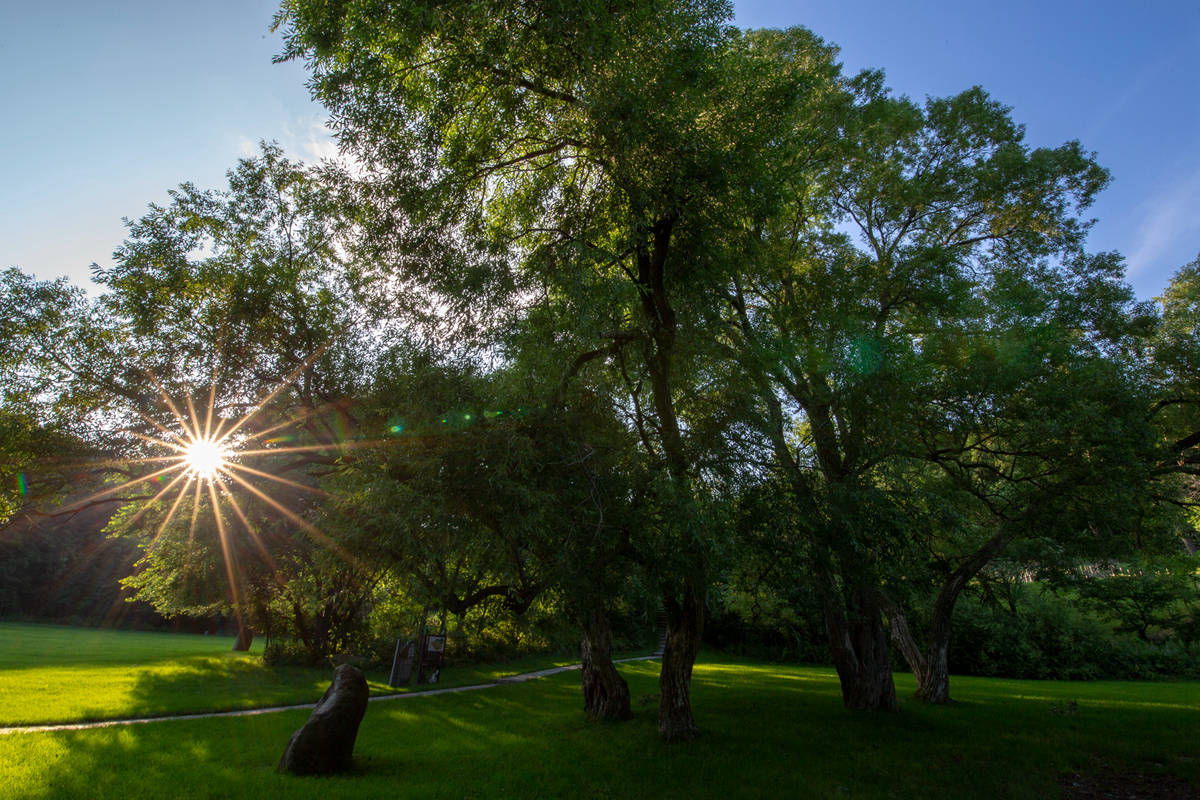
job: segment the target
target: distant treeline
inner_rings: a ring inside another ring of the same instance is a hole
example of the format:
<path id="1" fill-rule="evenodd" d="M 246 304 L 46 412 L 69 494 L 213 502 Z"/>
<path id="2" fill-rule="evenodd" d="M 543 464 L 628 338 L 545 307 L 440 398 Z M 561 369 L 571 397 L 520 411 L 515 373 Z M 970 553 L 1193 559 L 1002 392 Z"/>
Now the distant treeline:
<path id="1" fill-rule="evenodd" d="M 215 632 L 220 620 L 166 619 L 145 602 L 127 600 L 129 593 L 119 581 L 132 573 L 141 550 L 134 540 L 109 538 L 103 530 L 114 510 L 111 505 L 100 505 L 62 516 L 28 515 L 0 529 L 0 619 L 33 621 L 134 629 Z"/>

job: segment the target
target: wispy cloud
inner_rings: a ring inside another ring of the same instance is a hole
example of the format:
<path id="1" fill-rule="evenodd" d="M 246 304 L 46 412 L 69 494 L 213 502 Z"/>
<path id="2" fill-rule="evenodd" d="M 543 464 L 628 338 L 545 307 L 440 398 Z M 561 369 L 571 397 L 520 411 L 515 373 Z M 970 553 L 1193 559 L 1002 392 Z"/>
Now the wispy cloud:
<path id="1" fill-rule="evenodd" d="M 311 114 L 283 121 L 274 134 L 263 137 L 252 137 L 243 133 L 236 138 L 237 149 L 242 157 L 252 157 L 258 154 L 260 138 L 276 141 L 290 157 L 312 163 L 316 163 L 325 160 L 342 160 L 332 132 L 319 115 Z"/>
<path id="2" fill-rule="evenodd" d="M 1158 191 L 1145 205 L 1138 228 L 1138 240 L 1128 257 L 1129 276 L 1135 276 L 1148 271 L 1178 266 L 1161 264 L 1160 260 L 1166 253 L 1183 248 L 1190 243 L 1191 247 L 1200 247 L 1200 216 L 1195 212 L 1200 206 L 1200 168 L 1187 172 L 1177 173 L 1177 177 Z"/>
<path id="3" fill-rule="evenodd" d="M 361 163 L 354 158 L 340 151 L 333 132 L 321 116 L 314 114 L 291 119 L 282 123 L 281 135 L 267 138 L 276 141 L 291 158 L 314 164 L 324 161 L 332 161 L 354 174 L 363 172 Z M 238 138 L 238 148 L 242 157 L 253 157 L 259 153 L 259 141 L 243 135 Z"/>
<path id="4" fill-rule="evenodd" d="M 286 150 L 297 154 L 306 161 L 315 162 L 323 160 L 339 160 L 340 154 L 332 132 L 327 126 L 325 120 L 315 115 L 284 127 L 288 141 L 282 143 Z"/>

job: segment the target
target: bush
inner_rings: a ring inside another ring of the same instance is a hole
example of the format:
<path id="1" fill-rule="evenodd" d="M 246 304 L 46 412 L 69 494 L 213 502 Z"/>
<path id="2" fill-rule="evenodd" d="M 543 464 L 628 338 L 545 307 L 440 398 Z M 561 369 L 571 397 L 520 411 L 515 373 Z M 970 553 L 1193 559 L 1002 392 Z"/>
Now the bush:
<path id="1" fill-rule="evenodd" d="M 703 637 L 706 644 L 726 652 L 777 663 L 830 664 L 831 658 L 823 620 L 817 612 L 817 604 L 798 604 L 798 609 L 769 593 L 749 594 L 724 585 L 710 593 Z"/>
<path id="2" fill-rule="evenodd" d="M 1200 654 L 1194 646 L 1172 641 L 1162 645 L 1142 641 L 1132 636 L 1115 633 L 1111 626 L 1081 612 L 1073 603 L 1028 585 L 1017 592 L 1016 611 L 985 603 L 973 596 L 964 596 L 957 605 L 949 657 L 952 673 L 997 677 L 1071 680 L 1200 678 Z"/>

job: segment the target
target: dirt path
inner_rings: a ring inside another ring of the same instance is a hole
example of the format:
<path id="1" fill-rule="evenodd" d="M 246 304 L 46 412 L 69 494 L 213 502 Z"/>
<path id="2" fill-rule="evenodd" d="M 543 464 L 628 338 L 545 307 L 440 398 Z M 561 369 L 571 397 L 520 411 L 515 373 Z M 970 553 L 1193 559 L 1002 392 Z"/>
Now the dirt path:
<path id="1" fill-rule="evenodd" d="M 81 730 L 169 721 L 258 715 L 300 709 L 310 709 L 316 707 L 316 702 L 310 703 L 260 708 L 188 714 L 56 724 L 0 727 L 0 735 L 10 734 Z M 375 696 L 369 697 L 369 702 L 378 702 L 409 699 L 454 693 L 481 690 L 522 682 L 580 669 L 580 663 L 566 666 L 550 668 L 506 677 L 487 683 Z M 617 663 L 621 663 L 655 659 L 659 656 L 643 656 L 613 660 Z"/>

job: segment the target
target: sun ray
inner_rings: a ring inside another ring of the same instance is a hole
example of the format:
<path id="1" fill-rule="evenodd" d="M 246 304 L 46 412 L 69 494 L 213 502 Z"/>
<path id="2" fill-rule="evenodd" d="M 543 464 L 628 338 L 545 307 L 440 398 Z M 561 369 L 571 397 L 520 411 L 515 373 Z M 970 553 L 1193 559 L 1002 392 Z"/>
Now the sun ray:
<path id="1" fill-rule="evenodd" d="M 228 436 L 223 431 L 227 422 L 230 422 L 223 417 L 217 416 L 215 425 L 209 435 L 208 438 L 213 441 L 223 442 L 227 440 Z"/>
<path id="2" fill-rule="evenodd" d="M 196 438 L 207 438 L 207 427 L 202 437 L 199 432 L 200 430 L 199 422 L 192 396 L 190 390 L 185 396 L 186 403 L 188 408 L 189 414 L 193 424 L 192 426 L 197 432 Z"/>
<path id="3" fill-rule="evenodd" d="M 365 568 L 363 564 L 340 545 L 320 530 L 314 525 L 263 492 L 249 482 L 228 470 L 226 474 L 277 510 L 312 536 L 321 544 L 328 548 L 347 563 L 359 569 Z"/>
<path id="4" fill-rule="evenodd" d="M 186 443 L 187 439 L 176 432 L 171 430 L 159 422 L 139 410 L 134 409 L 134 413 L 145 422 L 156 429 L 165 436 L 182 443 Z M 175 447 L 170 441 L 155 439 L 151 439 L 135 431 L 128 431 L 136 436 L 153 441 L 158 444 L 170 444 Z"/>
<path id="5" fill-rule="evenodd" d="M 187 439 L 176 436 L 182 444 L 155 438 L 133 430 L 127 432 L 147 443 L 159 446 L 167 446 L 181 453 L 185 452 L 189 443 Z"/>
<path id="6" fill-rule="evenodd" d="M 188 556 L 190 560 L 192 550 L 191 549 L 194 542 L 196 529 L 198 522 L 201 488 L 201 481 L 197 480 L 194 485 L 195 489 L 191 519 L 189 525 L 189 533 L 188 546 L 189 544 Z"/>
<path id="7" fill-rule="evenodd" d="M 178 509 L 187 493 L 193 479 L 190 475 L 188 481 L 180 490 L 167 515 L 156 530 L 150 544 L 151 547 L 160 539 L 163 533 L 174 517 Z"/>
<path id="8" fill-rule="evenodd" d="M 207 404 L 205 422 L 204 435 L 208 438 L 217 438 L 217 434 L 213 430 L 212 420 L 215 409 L 216 375 L 214 370 L 214 375 L 210 381 L 209 394 L 209 399 Z M 218 428 L 220 421 L 218 420 Z"/>
<path id="9" fill-rule="evenodd" d="M 261 430 L 246 435 L 244 441 L 248 442 L 261 438 L 277 431 L 283 429 L 293 426 L 315 415 L 321 409 L 305 409 L 302 413 Z"/>
<path id="10" fill-rule="evenodd" d="M 181 455 L 172 455 L 168 456 L 146 457 L 132 459 L 124 459 L 122 463 L 129 464 L 146 464 L 166 462 L 172 462 L 179 463 L 183 460 Z"/>
<path id="11" fill-rule="evenodd" d="M 329 402 L 316 407 L 306 408 L 300 413 L 267 428 L 246 435 L 245 441 L 252 441 L 284 428 L 296 425 L 314 416 L 337 406 L 337 402 Z"/>
<path id="12" fill-rule="evenodd" d="M 387 444 L 395 440 L 379 439 L 377 440 L 356 440 L 332 444 L 301 445 L 273 448 L 261 448 L 245 450 L 239 450 L 239 455 L 245 456 L 324 451 L 328 450 L 351 449 Z"/>
<path id="13" fill-rule="evenodd" d="M 222 484 L 219 485 L 250 538 L 262 555 L 272 573 L 276 573 L 277 569 L 275 561 L 258 534 L 254 529 L 230 489 Z"/>
<path id="14" fill-rule="evenodd" d="M 174 402 L 165 390 L 161 383 L 153 373 L 147 370 L 146 374 L 158 390 L 164 402 L 175 417 L 181 428 L 193 439 L 198 438 L 199 430 L 194 428 L 190 429 L 185 419 Z"/>
<path id="15" fill-rule="evenodd" d="M 307 485 L 238 463 L 232 462 L 228 462 L 222 466 L 228 474 L 228 468 L 233 468 L 286 485 L 315 493 L 324 496 L 329 496 L 329 493 L 318 487 Z"/>
<path id="16" fill-rule="evenodd" d="M 163 456 L 128 458 L 91 459 L 85 460 L 56 462 L 51 459 L 46 459 L 46 463 L 59 470 L 78 470 L 82 469 L 95 470 L 108 470 L 112 471 L 119 470 L 122 466 L 168 462 L 180 462 L 180 456 L 176 455 Z M 154 440 L 155 444 L 166 444 L 158 440 Z"/>
<path id="17" fill-rule="evenodd" d="M 230 546 L 228 535 L 224 522 L 223 516 L 220 512 L 214 481 L 208 481 L 208 488 L 214 516 L 217 525 L 218 535 L 222 550 L 226 573 L 229 584 L 232 602 L 236 610 L 237 615 L 240 621 L 241 615 L 240 610 L 242 601 L 239 583 L 235 575 L 234 560 L 231 555 Z"/>
<path id="18" fill-rule="evenodd" d="M 187 476 L 187 472 L 181 472 L 165 486 L 152 498 L 146 501 L 140 509 L 129 519 L 120 525 L 122 530 L 128 530 L 141 519 L 157 501 L 173 488 L 179 481 Z"/>
<path id="19" fill-rule="evenodd" d="M 217 342 L 214 348 L 214 357 L 212 361 L 212 368 L 209 380 L 209 399 L 207 405 L 204 434 L 206 438 L 217 439 L 219 435 L 219 431 L 222 426 L 222 420 L 218 417 L 218 424 L 215 432 L 212 425 L 212 418 L 215 411 L 216 401 L 216 389 L 220 358 L 223 348 L 223 335 Z"/>
<path id="20" fill-rule="evenodd" d="M 96 493 L 77 502 L 75 505 L 82 507 L 90 503 L 93 503 L 129 487 L 155 478 L 171 471 L 175 469 L 179 469 L 181 465 L 176 464 L 171 466 L 166 467 L 138 478 L 129 480 L 124 483 Z"/>
<path id="21" fill-rule="evenodd" d="M 276 387 L 257 403 L 255 407 L 239 421 L 225 434 L 225 438 L 229 437 L 261 412 L 271 400 L 284 390 L 287 386 L 292 385 L 302 372 L 312 366 L 320 356 L 324 354 L 333 343 L 335 337 L 331 337 L 319 347 L 306 359 L 299 365 Z"/>

